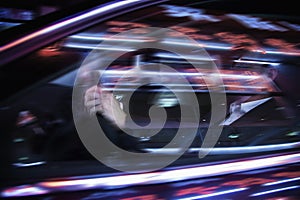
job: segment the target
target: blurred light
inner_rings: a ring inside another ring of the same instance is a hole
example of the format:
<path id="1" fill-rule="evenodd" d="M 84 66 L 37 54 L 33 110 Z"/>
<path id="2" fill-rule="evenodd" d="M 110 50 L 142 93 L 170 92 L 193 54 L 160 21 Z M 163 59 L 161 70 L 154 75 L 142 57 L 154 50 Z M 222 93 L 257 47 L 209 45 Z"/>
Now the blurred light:
<path id="1" fill-rule="evenodd" d="M 28 190 L 30 191 L 30 195 L 36 195 L 46 191 L 52 192 L 59 191 L 77 191 L 81 189 L 90 189 L 101 188 L 101 189 L 125 187 L 135 185 L 143 185 L 165 183 L 176 181 L 180 181 L 226 174 L 271 167 L 287 164 L 296 163 L 300 161 L 300 153 L 285 155 L 263 158 L 257 158 L 241 161 L 236 161 L 219 164 L 204 165 L 189 167 L 189 166 L 156 172 L 133 174 L 117 174 L 113 176 L 81 178 L 77 177 L 73 179 L 61 180 L 53 180 L 40 182 L 35 185 L 29 186 L 14 187 L 4 190 L 1 194 L 1 196 L 14 196 L 14 194 L 18 194 L 18 196 L 25 196 L 29 195 Z M 42 191 L 37 189 L 41 187 L 45 188 Z M 24 190 L 24 187 L 28 187 L 31 189 Z"/>
<path id="2" fill-rule="evenodd" d="M 229 50 L 233 47 L 231 46 L 214 45 L 210 44 L 198 43 L 197 42 L 191 43 L 191 42 L 189 43 L 185 41 L 166 40 L 162 41 L 163 44 L 168 44 L 182 46 L 191 46 L 207 48 L 223 50 Z"/>
<path id="3" fill-rule="evenodd" d="M 101 41 L 113 41 L 134 42 L 142 43 L 145 42 L 151 42 L 155 40 L 147 38 L 149 39 L 134 37 L 136 38 L 126 37 L 127 38 L 123 37 L 109 36 L 110 35 L 102 37 L 101 36 L 97 36 L 79 35 L 73 35 L 69 37 L 71 38 L 78 39 L 90 40 Z"/>
<path id="4" fill-rule="evenodd" d="M 237 189 L 227 190 L 219 192 L 217 192 L 209 194 L 194 196 L 193 197 L 181 198 L 178 200 L 192 200 L 205 198 L 218 196 L 232 193 L 243 191 L 249 189 L 247 188 L 239 188 Z"/>
<path id="5" fill-rule="evenodd" d="M 295 181 L 299 181 L 300 179 L 300 177 L 296 177 L 296 178 L 285 179 L 280 181 L 265 183 L 267 184 L 263 184 L 263 186 L 270 186 L 280 184 L 291 182 Z"/>
<path id="6" fill-rule="evenodd" d="M 19 167 L 28 167 L 41 165 L 47 163 L 44 161 L 39 161 L 39 162 L 25 163 L 13 163 L 14 166 Z"/>
<path id="7" fill-rule="evenodd" d="M 179 153 L 181 149 L 177 148 L 163 148 L 165 149 L 157 148 L 145 148 L 146 151 L 151 152 L 157 154 L 175 154 Z"/>
<path id="8" fill-rule="evenodd" d="M 154 84 L 153 82 L 152 86 L 157 85 L 157 86 L 164 85 L 170 87 L 186 87 L 191 88 L 189 87 L 194 87 L 193 91 L 197 91 L 198 90 L 194 88 L 200 87 L 204 87 L 207 88 L 212 86 L 208 84 L 187 84 L 173 83 L 169 83 L 163 82 L 161 83 L 157 82 Z M 135 79 L 134 82 L 124 82 L 124 80 L 120 80 L 119 82 L 108 82 L 101 84 L 104 86 L 110 86 L 114 87 L 123 86 L 138 86 L 142 85 L 138 82 L 135 82 L 139 79 Z M 266 87 L 258 86 L 253 86 L 235 85 L 223 85 L 224 87 L 228 87 L 242 89 L 262 89 Z M 110 78 L 116 77 L 117 78 L 121 78 L 118 76 L 110 76 Z M 172 88 L 172 90 L 181 90 L 178 88 Z M 158 89 L 162 91 L 168 91 L 165 89 Z M 191 91 L 188 89 L 183 89 L 186 91 Z M 231 91 L 233 89 L 231 89 L 227 91 Z M 118 89 L 122 89 L 120 88 L 115 88 Z M 130 88 L 128 89 L 133 89 L 131 88 Z M 138 78 L 137 76 L 136 78 Z M 124 87 L 123 89 L 125 89 Z"/>
<path id="9" fill-rule="evenodd" d="M 238 139 L 240 136 L 240 134 L 234 133 L 230 134 L 228 136 L 229 139 Z"/>
<path id="10" fill-rule="evenodd" d="M 182 57 L 179 55 L 168 53 L 157 53 L 153 55 L 155 56 L 165 58 L 181 59 L 191 60 L 206 61 L 213 61 L 217 59 L 214 59 L 208 56 L 203 57 L 199 56 L 196 56 L 184 55 L 184 57 Z"/>
<path id="11" fill-rule="evenodd" d="M 252 86 L 238 85 L 225 85 L 223 86 L 228 87 L 235 88 L 233 87 L 238 88 L 253 89 L 262 89 L 266 87 L 260 86 Z"/>
<path id="12" fill-rule="evenodd" d="M 300 56 L 300 52 L 292 52 L 280 51 L 276 51 L 266 50 L 268 51 L 264 51 L 269 54 L 274 54 L 287 55 L 296 56 Z"/>
<path id="13" fill-rule="evenodd" d="M 267 64 L 272 66 L 276 66 L 280 65 L 280 63 L 268 62 L 261 61 L 247 60 L 235 60 L 233 61 L 237 63 L 241 63 L 256 64 Z"/>
<path id="14" fill-rule="evenodd" d="M 171 83 L 157 83 L 155 84 L 150 84 L 153 86 L 157 85 L 158 86 L 162 85 L 162 84 L 169 87 L 182 87 L 186 86 L 191 87 L 189 86 L 195 87 L 208 86 L 205 84 L 181 84 L 173 83 L 175 84 Z M 111 83 L 103 83 L 104 86 L 139 86 L 142 84 L 138 83 L 127 82 L 119 81 L 121 82 Z"/>
<path id="15" fill-rule="evenodd" d="M 135 65 L 134 70 L 136 70 L 140 71 L 141 56 L 142 55 L 136 55 L 135 58 Z"/>
<path id="16" fill-rule="evenodd" d="M 294 142 L 292 143 L 281 144 L 265 145 L 254 146 L 234 147 L 215 147 L 210 149 L 208 148 L 191 148 L 190 147 L 189 152 L 195 152 L 199 151 L 208 152 L 211 154 L 233 154 L 248 153 L 252 153 L 269 151 L 282 150 L 295 148 L 300 147 L 300 142 Z"/>
<path id="17" fill-rule="evenodd" d="M 21 24 L 22 23 L 10 22 L 6 22 L 0 21 L 0 25 L 2 30 L 5 29 L 16 26 Z M 3 28 L 4 27 L 6 28 Z"/>
<path id="18" fill-rule="evenodd" d="M 273 193 L 284 191 L 289 190 L 300 188 L 300 186 L 291 186 L 289 187 L 288 187 L 277 189 L 267 191 L 263 192 L 255 193 L 249 196 L 253 197 L 260 196 Z"/>
<path id="19" fill-rule="evenodd" d="M 90 17 L 116 8 L 119 7 L 135 2 L 141 1 L 143 0 L 123 0 L 125 1 L 120 1 L 112 3 L 85 13 L 78 16 L 52 25 L 43 29 L 30 34 L 4 46 L 0 48 L 0 51 L 4 51 L 6 50 L 22 43 L 30 40 L 34 38 L 48 33 L 74 23 L 77 23 L 82 20 Z"/>
<path id="20" fill-rule="evenodd" d="M 247 80 L 251 79 L 255 79 L 262 78 L 262 76 L 258 75 L 253 75 L 233 74 L 227 74 L 220 72 L 217 70 L 211 70 L 211 72 L 214 72 L 215 71 L 219 73 L 215 73 L 201 72 L 201 69 L 198 69 L 197 72 L 173 72 L 155 71 L 142 70 L 140 71 L 142 75 L 152 75 L 157 76 L 159 72 L 159 74 L 161 77 L 166 76 L 184 76 L 188 77 L 195 76 L 203 76 L 207 77 L 211 76 L 218 77 L 218 76 L 231 79 L 247 79 Z M 123 71 L 125 70 L 100 70 L 99 69 L 100 73 L 111 74 L 120 75 L 124 75 L 124 73 L 126 73 L 130 74 L 131 71 L 129 70 L 125 72 Z M 129 51 L 131 49 L 129 49 L 125 51 Z M 119 50 L 123 50 L 121 49 L 116 49 Z"/>
<path id="21" fill-rule="evenodd" d="M 232 79 L 248 79 L 246 80 L 253 79 L 257 79 L 263 77 L 259 75 L 251 75 L 235 74 L 227 74 L 217 73 L 213 73 L 211 74 L 207 74 L 210 75 L 215 76 L 219 76 Z"/>
<path id="22" fill-rule="evenodd" d="M 109 188 L 113 186 L 120 187 L 124 187 L 137 184 L 146 184 L 151 178 L 151 177 L 156 175 L 156 173 L 147 173 L 141 174 L 143 173 L 139 174 L 123 175 L 118 175 L 109 177 L 97 178 L 77 179 L 73 180 L 51 181 L 41 183 L 41 186 L 50 188 L 54 189 L 55 188 L 63 189 L 64 188 L 77 187 L 81 187 L 86 188 L 87 186 L 92 187 L 97 187 L 102 186 L 109 187 Z"/>
<path id="23" fill-rule="evenodd" d="M 158 106 L 161 107 L 172 107 L 176 105 L 178 105 L 178 99 L 176 98 L 159 98 L 159 100 L 157 102 Z"/>
<path id="24" fill-rule="evenodd" d="M 128 52 L 131 51 L 135 51 L 135 49 L 122 47 L 115 46 L 113 47 L 106 47 L 98 45 L 89 45 L 79 44 L 81 45 L 70 43 L 68 43 L 64 45 L 64 47 L 75 48 L 84 49 L 88 49 L 92 50 L 95 49 L 100 50 L 117 51 L 124 51 Z"/>
<path id="25" fill-rule="evenodd" d="M 285 21 L 280 21 L 279 23 L 284 25 L 285 26 L 286 26 L 293 29 L 297 31 L 300 31 L 300 25 L 296 24 L 293 24 L 289 22 Z"/>
<path id="26" fill-rule="evenodd" d="M 287 132 L 286 136 L 291 137 L 295 137 L 300 135 L 300 131 L 293 131 L 288 133 Z"/>
<path id="27" fill-rule="evenodd" d="M 162 43 L 167 44 L 182 46 L 191 46 L 207 48 L 222 50 L 232 50 L 232 46 L 230 46 L 214 45 L 199 43 L 189 43 L 185 41 L 176 41 L 164 40 L 166 41 L 162 41 Z M 292 52 L 284 51 L 266 50 L 262 50 L 258 49 L 256 50 L 252 50 L 252 52 L 257 52 L 265 54 L 277 54 L 284 55 L 299 56 L 300 54 L 300 52 Z"/>
<path id="28" fill-rule="evenodd" d="M 197 76 L 206 75 L 206 74 L 199 72 L 194 73 L 180 72 L 172 72 L 156 71 L 140 70 L 141 74 L 144 75 L 152 75 L 157 76 L 159 72 L 159 76 L 163 77 L 164 76 Z M 121 75 L 128 74 L 130 75 L 132 71 L 130 70 L 125 71 L 123 70 L 100 70 L 99 69 L 100 73 L 116 75 Z"/>
<path id="29" fill-rule="evenodd" d="M 175 60 L 161 59 L 160 58 L 159 63 L 168 63 L 183 64 L 188 64 L 188 63 L 193 64 L 207 64 L 206 61 L 190 61 L 187 63 L 187 61 Z"/>
<path id="30" fill-rule="evenodd" d="M 4 190 L 1 194 L 2 197 L 16 197 L 27 196 L 36 195 L 45 194 L 49 192 L 47 189 L 36 186 L 26 185 L 22 186 L 21 186 L 14 188 Z"/>

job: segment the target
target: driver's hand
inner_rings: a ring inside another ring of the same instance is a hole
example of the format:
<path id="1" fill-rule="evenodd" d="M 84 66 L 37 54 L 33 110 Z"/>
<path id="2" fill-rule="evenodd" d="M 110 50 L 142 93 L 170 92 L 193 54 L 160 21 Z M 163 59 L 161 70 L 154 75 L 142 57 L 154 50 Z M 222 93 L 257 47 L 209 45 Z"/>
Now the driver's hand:
<path id="1" fill-rule="evenodd" d="M 84 103 L 87 110 L 90 114 L 100 113 L 104 117 L 120 128 L 122 128 L 125 126 L 126 114 L 123 110 L 122 111 L 121 105 L 115 98 L 113 94 L 113 93 L 101 90 L 101 87 L 100 87 L 96 85 L 90 88 L 85 92 Z"/>

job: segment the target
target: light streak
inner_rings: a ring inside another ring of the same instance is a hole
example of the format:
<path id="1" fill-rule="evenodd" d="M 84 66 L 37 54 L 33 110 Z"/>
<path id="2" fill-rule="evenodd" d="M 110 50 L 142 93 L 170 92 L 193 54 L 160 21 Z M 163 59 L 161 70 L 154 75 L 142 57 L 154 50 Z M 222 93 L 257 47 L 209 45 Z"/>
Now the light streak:
<path id="1" fill-rule="evenodd" d="M 81 189 L 88 189 L 103 188 L 101 189 L 126 187 L 134 185 L 143 185 L 163 183 L 167 183 L 175 181 L 180 181 L 226 174 L 231 173 L 241 172 L 258 169 L 267 168 L 288 164 L 296 163 L 300 162 L 300 153 L 294 153 L 294 154 L 274 156 L 265 158 L 256 158 L 240 161 L 233 161 L 216 164 L 193 166 L 186 166 L 183 168 L 178 168 L 167 170 L 148 173 L 130 174 L 121 173 L 104 177 L 77 177 L 61 180 L 53 180 L 45 181 L 30 185 L 26 185 L 26 187 L 35 188 L 43 187 L 45 191 L 53 192 L 58 191 L 77 191 Z M 18 187 L 11 187 L 1 192 L 1 196 L 10 197 L 17 195 L 19 196 L 29 196 L 28 190 L 24 191 L 24 186 L 20 186 Z M 257 193 L 252 195 L 257 196 L 277 191 L 273 190 L 262 193 Z M 40 194 L 40 191 L 31 190 L 30 195 L 36 195 Z M 284 188 L 287 189 L 294 189 L 292 188 Z"/>
<path id="2" fill-rule="evenodd" d="M 300 187 L 300 186 L 289 186 L 291 187 L 286 187 L 278 189 L 270 190 L 262 192 L 252 194 L 252 195 L 249 196 L 253 197 L 260 196 L 273 193 L 280 192 L 288 190 L 296 189 Z"/>
<path id="3" fill-rule="evenodd" d="M 229 194 L 242 191 L 249 189 L 247 188 L 239 188 L 237 189 L 227 190 L 219 192 L 215 192 L 210 194 L 201 195 L 190 197 L 177 199 L 180 200 L 192 200 L 205 198 L 218 196 L 226 194 Z"/>

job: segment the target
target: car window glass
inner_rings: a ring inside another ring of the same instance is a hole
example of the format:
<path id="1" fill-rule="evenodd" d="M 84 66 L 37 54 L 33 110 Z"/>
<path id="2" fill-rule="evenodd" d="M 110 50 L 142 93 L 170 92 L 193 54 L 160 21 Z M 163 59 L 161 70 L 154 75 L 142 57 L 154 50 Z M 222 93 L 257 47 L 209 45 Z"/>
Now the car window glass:
<path id="1" fill-rule="evenodd" d="M 129 144 L 133 144 L 150 153 L 165 146 L 176 134 L 180 120 L 180 106 L 176 97 L 168 88 L 176 86 L 179 92 L 195 92 L 199 102 L 200 116 L 196 137 L 188 151 L 173 165 L 182 165 L 259 155 L 295 149 L 300 143 L 299 111 L 300 97 L 297 79 L 300 75 L 299 64 L 299 25 L 288 21 L 278 21 L 240 14 L 224 13 L 192 7 L 165 4 L 136 11 L 110 20 L 69 36 L 55 43 L 34 52 L 1 68 L 1 87 L 3 100 L 9 96 L 13 100 L 5 101 L 0 117 L 4 119 L 3 130 L 10 135 L 13 152 L 12 164 L 16 167 L 24 168 L 34 165 L 42 167 L 59 166 L 69 162 L 88 165 L 97 163 L 84 146 L 77 133 L 73 120 L 72 107 L 72 88 L 79 68 L 92 49 L 105 50 L 113 54 L 116 50 L 133 48 L 127 45 L 126 40 L 148 43 L 154 38 L 145 38 L 143 33 L 137 32 L 127 38 L 119 38 L 113 46 L 104 46 L 103 42 L 110 40 L 111 36 L 134 28 L 165 27 L 178 31 L 198 42 L 209 54 L 209 60 L 197 56 L 197 51 L 187 55 L 192 62 L 188 62 L 173 52 L 157 49 L 133 49 L 120 57 L 108 66 L 107 73 L 101 79 L 103 86 L 108 90 L 113 90 L 120 76 L 128 70 L 134 69 L 138 66 L 147 66 L 141 71 L 152 74 L 150 85 L 145 85 L 132 97 L 128 112 L 137 124 L 144 125 L 149 123 L 149 108 L 154 105 L 165 109 L 168 114 L 167 123 L 163 130 L 153 137 L 139 136 L 139 130 L 133 130 L 137 136 L 134 140 L 125 137 Z M 207 157 L 201 160 L 197 156 L 208 130 L 211 114 L 211 99 L 207 84 L 203 77 L 213 77 L 212 72 L 204 67 L 200 71 L 202 76 L 195 76 L 194 62 L 203 67 L 212 62 L 216 65 L 223 80 L 226 97 L 226 102 L 220 102 L 220 106 L 226 106 L 226 117 L 218 123 L 224 127 L 215 147 Z M 163 73 L 153 66 L 158 63 L 170 66 L 185 76 L 194 91 L 189 90 L 176 82 L 171 73 Z M 118 85 L 118 100 L 125 101 L 128 85 L 136 84 L 141 79 L 133 75 L 122 85 Z M 163 41 L 178 48 L 194 45 L 185 42 L 180 35 L 171 34 Z M 156 84 L 162 79 L 167 80 L 167 85 Z M 184 108 L 192 113 L 191 106 L 187 103 Z M 101 166 L 98 171 L 107 172 L 107 168 Z M 190 128 L 187 123 L 186 130 Z"/>

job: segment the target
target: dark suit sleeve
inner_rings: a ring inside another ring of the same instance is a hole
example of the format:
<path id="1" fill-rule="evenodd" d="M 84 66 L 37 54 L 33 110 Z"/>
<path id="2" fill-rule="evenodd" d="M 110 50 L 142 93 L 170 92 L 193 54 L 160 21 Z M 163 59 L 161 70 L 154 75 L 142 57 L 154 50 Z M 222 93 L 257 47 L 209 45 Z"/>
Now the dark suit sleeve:
<path id="1" fill-rule="evenodd" d="M 121 148 L 125 150 L 138 150 L 138 139 L 124 132 L 100 114 L 97 114 L 97 117 L 100 125 L 106 136 L 116 145 Z M 130 129 L 126 129 L 126 132 L 132 131 Z"/>

